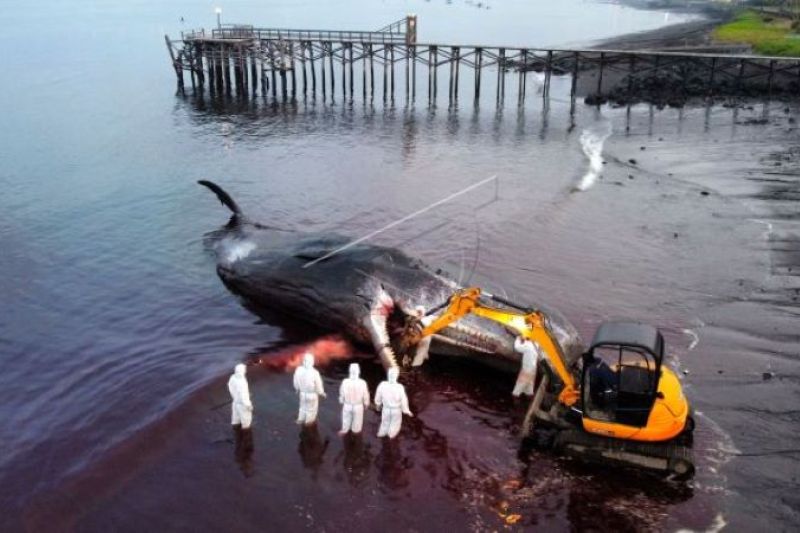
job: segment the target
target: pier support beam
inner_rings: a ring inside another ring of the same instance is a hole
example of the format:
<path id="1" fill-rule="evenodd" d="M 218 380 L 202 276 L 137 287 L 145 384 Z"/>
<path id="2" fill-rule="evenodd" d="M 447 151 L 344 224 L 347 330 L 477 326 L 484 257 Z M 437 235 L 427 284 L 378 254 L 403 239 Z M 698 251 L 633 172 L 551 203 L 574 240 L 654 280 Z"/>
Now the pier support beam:
<path id="1" fill-rule="evenodd" d="M 498 54 L 497 64 L 498 72 L 497 81 L 496 96 L 496 100 L 498 104 L 504 100 L 505 72 L 505 48 L 500 48 Z"/>
<path id="2" fill-rule="evenodd" d="M 717 58 L 713 57 L 711 61 L 710 73 L 708 83 L 708 94 L 713 95 L 714 86 L 716 70 Z"/>
<path id="3" fill-rule="evenodd" d="M 368 45 L 362 43 L 361 47 L 362 63 L 362 96 L 365 102 L 367 97 L 367 55 Z"/>
<path id="4" fill-rule="evenodd" d="M 259 58 L 259 63 L 261 87 L 261 94 L 262 98 L 266 98 L 268 94 L 268 83 L 266 73 L 266 68 L 264 58 L 262 53 Z"/>
<path id="5" fill-rule="evenodd" d="M 600 55 L 599 68 L 598 80 L 596 92 L 597 96 L 602 94 L 602 87 L 604 71 L 605 57 L 605 53 L 601 51 Z"/>
<path id="6" fill-rule="evenodd" d="M 375 86 L 374 77 L 374 52 L 372 44 L 369 44 L 369 58 L 370 80 L 370 98 L 374 99 Z"/>
<path id="7" fill-rule="evenodd" d="M 231 59 L 230 55 L 229 50 L 224 44 L 222 48 L 223 58 L 223 70 L 225 81 L 225 88 L 226 94 L 230 95 L 232 91 L 231 74 Z"/>
<path id="8" fill-rule="evenodd" d="M 415 101 L 416 93 L 416 48 L 415 44 L 410 46 L 411 60 L 411 98 L 412 102 Z"/>
<path id="9" fill-rule="evenodd" d="M 428 98 L 429 104 L 433 97 L 433 85 L 432 81 L 433 73 L 433 66 L 434 62 L 433 55 L 434 54 L 433 47 L 429 47 L 428 60 Z"/>
<path id="10" fill-rule="evenodd" d="M 545 67 L 545 77 L 543 91 L 543 98 L 548 98 L 549 96 L 551 79 L 552 75 L 553 65 L 553 52 L 548 50 L 547 57 Z"/>
<path id="11" fill-rule="evenodd" d="M 312 85 L 312 96 L 316 99 L 316 74 L 314 62 L 314 49 L 310 42 L 308 43 L 309 59 L 309 64 L 311 73 Z"/>
<path id="12" fill-rule="evenodd" d="M 354 63 L 353 46 L 352 42 L 348 43 L 349 61 L 349 67 L 350 87 L 349 85 L 350 93 L 350 97 L 351 101 L 353 100 L 354 86 Z"/>
<path id="13" fill-rule="evenodd" d="M 306 58 L 307 42 L 301 42 L 300 45 L 301 57 L 302 79 L 302 85 L 303 97 L 305 98 L 307 94 L 307 81 L 306 62 Z"/>
<path id="14" fill-rule="evenodd" d="M 405 57 L 405 97 L 407 102 L 409 101 L 410 91 L 410 57 L 409 53 L 410 51 L 407 46 Z"/>
<path id="15" fill-rule="evenodd" d="M 236 50 L 231 57 L 233 64 L 234 75 L 236 87 L 236 93 L 242 95 L 245 93 L 245 89 L 243 86 L 244 77 L 243 79 L 242 58 L 240 50 Z"/>
<path id="16" fill-rule="evenodd" d="M 335 86 L 334 63 L 334 53 L 333 44 L 332 42 L 328 44 L 329 57 L 330 77 L 331 99 L 333 101 L 335 94 Z"/>
<path id="17" fill-rule="evenodd" d="M 322 51 L 320 57 L 320 63 L 321 85 L 321 95 L 324 102 L 326 99 L 326 85 L 327 87 L 326 80 L 325 61 L 325 57 L 327 53 L 327 44 L 323 42 L 322 47 Z"/>
<path id="18" fill-rule="evenodd" d="M 174 71 L 175 70 L 177 81 L 177 90 L 184 93 L 183 68 L 175 54 L 169 37 L 165 34 L 165 40 L 171 60 Z"/>
<path id="19" fill-rule="evenodd" d="M 213 53 L 213 59 L 214 63 L 215 75 L 217 79 L 217 92 L 221 95 L 225 90 L 224 82 L 223 63 L 223 55 L 221 46 L 214 48 Z"/>
<path id="20" fill-rule="evenodd" d="M 346 58 L 347 44 L 343 42 L 341 45 L 341 52 L 342 54 L 341 58 L 342 78 L 342 91 L 343 99 L 345 99 L 347 94 L 347 79 Z M 351 83 L 352 85 L 352 78 Z"/>
<path id="21" fill-rule="evenodd" d="M 296 101 L 297 89 L 296 69 L 295 52 L 295 47 L 294 43 L 290 43 L 290 61 L 291 69 L 290 69 L 292 89 L 291 90 L 291 97 L 293 102 Z"/>
<path id="22" fill-rule="evenodd" d="M 251 85 L 252 85 L 252 95 L 256 97 L 258 90 L 258 83 L 257 62 L 257 58 L 254 52 L 251 50 L 250 57 Z"/>
<path id="23" fill-rule="evenodd" d="M 521 106 L 524 102 L 526 94 L 527 55 L 528 51 L 523 49 L 521 52 L 521 60 L 522 66 L 520 67 L 518 79 L 519 79 L 518 98 L 518 102 Z"/>
<path id="24" fill-rule="evenodd" d="M 477 48 L 475 51 L 476 56 L 475 63 L 474 91 L 474 100 L 479 102 L 481 85 L 482 61 L 482 57 L 483 51 L 481 48 Z"/>
<path id="25" fill-rule="evenodd" d="M 394 100 L 395 90 L 395 61 L 394 46 L 391 44 L 389 44 L 389 57 L 390 65 L 389 63 L 390 71 L 390 97 L 392 101 Z"/>
<path id="26" fill-rule="evenodd" d="M 388 81 L 388 51 L 386 45 L 384 45 L 383 52 L 383 101 L 385 102 L 387 101 Z"/>
<path id="27" fill-rule="evenodd" d="M 574 115 L 576 98 L 577 87 L 579 72 L 580 55 L 578 51 L 574 53 L 573 64 L 571 85 L 570 94 L 570 115 Z"/>

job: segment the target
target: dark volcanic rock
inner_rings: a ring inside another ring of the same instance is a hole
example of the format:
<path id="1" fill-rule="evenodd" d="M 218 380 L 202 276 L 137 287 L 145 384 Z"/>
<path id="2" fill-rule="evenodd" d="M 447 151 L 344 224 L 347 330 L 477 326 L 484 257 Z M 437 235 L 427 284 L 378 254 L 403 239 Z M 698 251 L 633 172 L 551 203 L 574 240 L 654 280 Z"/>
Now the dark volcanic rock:
<path id="1" fill-rule="evenodd" d="M 750 73 L 739 80 L 731 71 L 727 75 L 720 74 L 712 80 L 709 71 L 709 65 L 705 65 L 700 62 L 680 62 L 654 68 L 648 68 L 622 76 L 614 86 L 605 90 L 603 94 L 593 94 L 586 97 L 586 104 L 599 105 L 608 101 L 617 106 L 626 106 L 641 102 L 650 103 L 660 108 L 667 107 L 683 107 L 693 98 L 713 99 L 746 98 L 770 94 L 774 96 L 796 94 L 800 88 L 800 82 L 796 81 L 770 84 L 765 76 Z M 725 107 L 741 107 L 742 103 L 726 102 Z"/>

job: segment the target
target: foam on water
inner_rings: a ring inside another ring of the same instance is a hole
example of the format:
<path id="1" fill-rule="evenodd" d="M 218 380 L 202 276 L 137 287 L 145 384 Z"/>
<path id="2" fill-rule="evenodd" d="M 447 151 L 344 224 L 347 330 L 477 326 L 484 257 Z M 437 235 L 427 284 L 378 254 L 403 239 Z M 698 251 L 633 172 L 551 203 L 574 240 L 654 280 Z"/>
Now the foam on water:
<path id="1" fill-rule="evenodd" d="M 250 241 L 234 240 L 236 241 L 225 241 L 223 245 L 225 249 L 225 257 L 228 263 L 233 263 L 245 258 L 256 248 L 256 244 Z"/>
<path id="2" fill-rule="evenodd" d="M 588 129 L 583 131 L 580 137 L 580 141 L 581 147 L 589 162 L 588 169 L 574 189 L 580 191 L 586 191 L 594 185 L 600 175 L 603 165 L 602 151 L 605 140 L 611 135 L 612 129 L 609 122 L 606 131 L 602 132 L 593 131 Z"/>

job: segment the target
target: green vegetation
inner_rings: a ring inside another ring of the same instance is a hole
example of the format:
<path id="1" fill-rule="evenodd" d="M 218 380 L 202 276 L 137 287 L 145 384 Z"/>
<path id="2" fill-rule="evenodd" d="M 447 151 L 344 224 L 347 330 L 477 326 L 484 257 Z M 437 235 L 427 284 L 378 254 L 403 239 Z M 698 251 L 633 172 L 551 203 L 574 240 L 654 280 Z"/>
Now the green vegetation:
<path id="1" fill-rule="evenodd" d="M 716 41 L 749 43 L 756 53 L 773 56 L 791 56 L 800 57 L 800 32 L 792 28 L 794 22 L 789 18 L 767 15 L 762 15 L 756 12 L 748 10 L 741 13 L 731 22 L 714 29 L 713 37 Z"/>

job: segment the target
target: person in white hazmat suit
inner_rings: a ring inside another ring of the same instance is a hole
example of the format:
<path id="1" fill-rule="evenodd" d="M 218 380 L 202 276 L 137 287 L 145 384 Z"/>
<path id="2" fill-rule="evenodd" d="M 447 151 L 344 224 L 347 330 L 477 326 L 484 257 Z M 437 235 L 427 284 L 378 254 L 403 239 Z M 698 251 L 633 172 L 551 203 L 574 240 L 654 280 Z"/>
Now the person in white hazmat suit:
<path id="1" fill-rule="evenodd" d="M 246 366 L 238 363 L 228 381 L 228 389 L 232 399 L 232 426 L 239 426 L 243 429 L 249 429 L 252 422 L 253 406 L 251 400 L 248 383 L 246 377 Z"/>
<path id="2" fill-rule="evenodd" d="M 358 363 L 352 363 L 349 367 L 349 377 L 343 380 L 340 386 L 339 395 L 339 401 L 342 405 L 342 428 L 339 434 L 344 435 L 351 431 L 355 434 L 362 432 L 364 409 L 370 405 L 370 395 L 366 381 L 360 378 L 360 367 Z"/>
<path id="3" fill-rule="evenodd" d="M 311 424 L 316 421 L 318 412 L 319 396 L 326 397 L 320 374 L 314 367 L 314 357 L 312 353 L 308 352 L 303 355 L 303 364 L 295 370 L 293 378 L 293 385 L 295 390 L 299 396 L 299 412 L 297 422 L 299 424 Z"/>
<path id="4" fill-rule="evenodd" d="M 403 385 L 398 383 L 399 371 L 397 367 L 391 367 L 387 372 L 387 380 L 380 383 L 376 391 L 375 398 L 376 407 L 380 409 L 382 415 L 381 422 L 377 436 L 380 437 L 388 436 L 390 439 L 396 437 L 401 428 L 403 413 L 409 417 L 413 416 L 409 408 L 407 396 Z"/>
<path id="5" fill-rule="evenodd" d="M 428 358 L 432 336 L 427 336 L 418 342 L 412 364 L 413 367 L 421 366 Z M 434 317 L 425 317 L 425 309 L 422 305 L 415 308 L 415 313 L 421 327 L 424 328 L 433 323 Z"/>
<path id="6" fill-rule="evenodd" d="M 515 340 L 514 349 L 522 355 L 521 367 L 517 379 L 512 395 L 518 398 L 522 393 L 531 396 L 534 394 L 534 386 L 536 378 L 537 368 L 538 362 L 542 355 L 540 346 L 537 343 L 519 336 Z"/>

